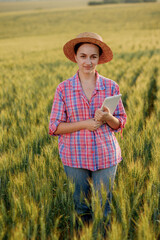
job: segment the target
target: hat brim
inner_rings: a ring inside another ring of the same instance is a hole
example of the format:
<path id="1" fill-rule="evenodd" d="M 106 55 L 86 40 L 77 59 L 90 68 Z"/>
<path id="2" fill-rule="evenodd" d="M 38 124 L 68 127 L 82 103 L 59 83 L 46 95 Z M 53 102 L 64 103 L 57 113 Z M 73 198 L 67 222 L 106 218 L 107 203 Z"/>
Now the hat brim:
<path id="1" fill-rule="evenodd" d="M 112 51 L 108 45 L 101 41 L 94 38 L 87 37 L 83 38 L 85 37 L 81 38 L 76 38 L 69 41 L 64 45 L 63 50 L 66 57 L 71 60 L 71 61 L 76 63 L 75 56 L 74 48 L 76 44 L 81 43 L 90 43 L 98 45 L 102 50 L 102 54 L 100 56 L 98 64 L 100 64 L 108 62 L 112 60 L 113 56 L 113 55 Z"/>

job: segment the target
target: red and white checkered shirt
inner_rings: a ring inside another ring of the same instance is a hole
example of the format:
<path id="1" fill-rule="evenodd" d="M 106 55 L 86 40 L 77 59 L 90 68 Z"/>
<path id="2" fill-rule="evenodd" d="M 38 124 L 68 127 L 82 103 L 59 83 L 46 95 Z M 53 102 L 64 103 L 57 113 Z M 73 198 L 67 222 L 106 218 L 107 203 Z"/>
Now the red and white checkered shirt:
<path id="1" fill-rule="evenodd" d="M 116 130 L 112 129 L 106 124 L 104 124 L 99 128 L 95 131 L 90 131 L 85 129 L 71 133 L 64 134 L 58 135 L 58 139 L 59 153 L 63 164 L 67 166 L 78 168 L 82 168 L 87 169 L 93 171 L 100 169 L 108 168 L 117 164 L 122 160 L 121 154 L 121 150 L 114 133 L 123 129 L 126 122 L 126 115 L 121 99 L 113 115 L 120 120 L 120 128 Z M 96 71 L 97 78 L 96 83 L 96 87 L 91 97 L 90 101 L 88 101 L 82 88 L 77 72 L 73 77 L 60 83 L 57 88 L 55 94 L 50 118 L 49 129 L 49 135 L 55 136 L 54 132 L 55 132 L 58 126 L 62 122 L 68 122 L 68 123 L 87 120 L 87 119 L 94 118 L 95 112 L 98 108 L 100 108 L 103 102 L 106 97 L 119 94 L 119 87 L 117 83 L 100 75 Z"/>

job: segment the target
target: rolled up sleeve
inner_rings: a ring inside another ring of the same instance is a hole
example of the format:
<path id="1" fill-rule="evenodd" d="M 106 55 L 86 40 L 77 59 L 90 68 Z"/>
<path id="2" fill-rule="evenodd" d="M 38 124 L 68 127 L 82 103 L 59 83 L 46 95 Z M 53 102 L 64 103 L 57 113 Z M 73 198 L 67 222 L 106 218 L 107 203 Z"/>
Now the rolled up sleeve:
<path id="1" fill-rule="evenodd" d="M 53 133 L 55 132 L 58 126 L 61 122 L 66 122 L 66 112 L 65 103 L 63 99 L 62 94 L 58 88 L 57 89 L 55 93 L 54 99 L 51 112 L 49 126 L 49 134 L 53 136 L 57 136 L 57 135 Z"/>

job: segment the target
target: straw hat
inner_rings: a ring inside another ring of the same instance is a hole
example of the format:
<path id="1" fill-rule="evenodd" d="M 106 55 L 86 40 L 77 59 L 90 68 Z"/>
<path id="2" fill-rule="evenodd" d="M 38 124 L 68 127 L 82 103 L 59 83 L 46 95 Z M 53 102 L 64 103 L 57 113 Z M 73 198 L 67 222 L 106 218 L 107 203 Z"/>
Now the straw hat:
<path id="1" fill-rule="evenodd" d="M 81 43 L 91 43 L 97 45 L 102 49 L 102 53 L 100 56 L 98 64 L 100 64 L 108 62 L 112 60 L 113 56 L 112 50 L 110 48 L 107 44 L 103 42 L 102 38 L 98 34 L 90 32 L 85 32 L 81 33 L 75 38 L 69 41 L 64 45 L 63 50 L 66 57 L 71 60 L 71 61 L 76 62 L 74 55 L 75 55 L 74 48 L 76 44 Z"/>

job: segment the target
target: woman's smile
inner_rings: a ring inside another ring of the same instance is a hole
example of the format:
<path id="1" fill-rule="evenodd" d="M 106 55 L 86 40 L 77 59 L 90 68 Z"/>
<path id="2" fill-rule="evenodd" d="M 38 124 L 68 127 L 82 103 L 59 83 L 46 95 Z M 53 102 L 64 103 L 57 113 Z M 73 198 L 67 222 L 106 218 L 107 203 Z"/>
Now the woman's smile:
<path id="1" fill-rule="evenodd" d="M 85 69 L 90 70 L 92 67 L 92 65 L 88 65 L 90 66 L 84 66 Z"/>

